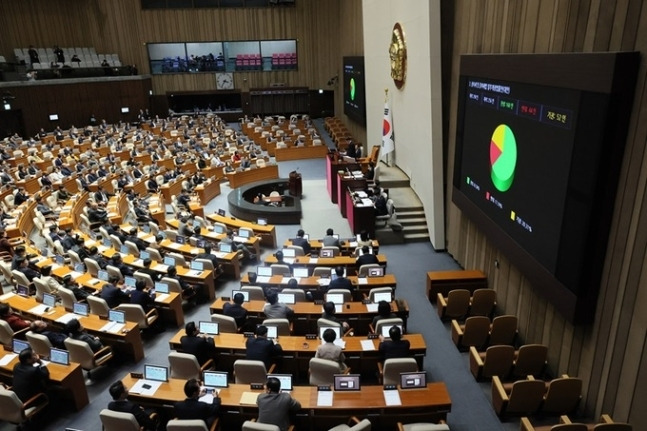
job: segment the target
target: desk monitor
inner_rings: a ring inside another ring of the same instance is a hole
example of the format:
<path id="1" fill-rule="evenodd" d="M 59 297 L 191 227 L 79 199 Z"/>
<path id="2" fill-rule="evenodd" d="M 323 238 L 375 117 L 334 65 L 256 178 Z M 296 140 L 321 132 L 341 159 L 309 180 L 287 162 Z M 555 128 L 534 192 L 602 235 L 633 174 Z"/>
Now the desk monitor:
<path id="1" fill-rule="evenodd" d="M 224 243 L 220 242 L 219 245 L 220 252 L 227 253 L 231 253 L 232 251 L 232 244 L 228 243 Z"/>
<path id="2" fill-rule="evenodd" d="M 360 374 L 337 374 L 333 376 L 334 378 L 334 391 L 358 391 L 361 389 L 360 380 Z"/>
<path id="3" fill-rule="evenodd" d="M 194 219 L 192 223 L 193 230 L 196 227 L 202 227 L 202 224 L 200 220 L 196 219 Z"/>
<path id="4" fill-rule="evenodd" d="M 319 335 L 320 339 L 323 339 L 323 335 L 324 331 L 328 329 L 332 329 L 336 334 L 336 339 L 338 339 L 342 338 L 341 327 L 337 326 L 323 326 L 319 328 Z"/>
<path id="5" fill-rule="evenodd" d="M 295 294 L 291 293 L 278 293 L 278 302 L 286 304 L 295 304 L 296 301 Z"/>
<path id="6" fill-rule="evenodd" d="M 69 365 L 69 352 L 65 350 L 55 348 L 51 348 L 50 351 L 50 361 L 57 364 L 64 365 Z"/>
<path id="7" fill-rule="evenodd" d="M 16 291 L 18 295 L 25 297 L 29 297 L 29 287 L 24 285 L 17 285 L 16 287 Z"/>
<path id="8" fill-rule="evenodd" d="M 144 379 L 149 380 L 163 382 L 168 382 L 168 367 L 166 367 L 155 365 L 146 364 L 144 367 Z"/>
<path id="9" fill-rule="evenodd" d="M 52 294 L 48 293 L 43 293 L 43 304 L 50 308 L 55 306 L 56 302 L 56 296 Z"/>
<path id="10" fill-rule="evenodd" d="M 258 218 L 257 220 L 257 224 L 262 226 L 266 226 L 268 223 L 267 219 L 265 218 Z"/>
<path id="11" fill-rule="evenodd" d="M 334 257 L 334 251 L 330 249 L 322 249 L 320 252 L 320 257 L 325 258 L 330 258 Z"/>
<path id="12" fill-rule="evenodd" d="M 128 255 L 130 252 L 129 248 L 124 243 L 120 248 L 120 253 L 124 255 Z"/>
<path id="13" fill-rule="evenodd" d="M 304 267 L 298 267 L 293 269 L 293 273 L 294 277 L 302 278 L 306 278 L 309 276 L 308 272 L 308 268 Z"/>
<path id="14" fill-rule="evenodd" d="M 277 339 L 278 337 L 278 326 L 266 325 L 267 331 L 267 338 L 270 339 Z"/>
<path id="15" fill-rule="evenodd" d="M 400 373 L 400 385 L 401 389 L 411 389 L 426 388 L 427 384 L 426 379 L 426 372 L 423 371 L 419 372 L 406 372 Z"/>
<path id="16" fill-rule="evenodd" d="M 109 281 L 109 273 L 105 270 L 101 269 L 103 270 L 99 270 L 97 275 L 100 280 L 105 281 Z"/>
<path id="17" fill-rule="evenodd" d="M 108 318 L 109 320 L 110 321 L 118 323 L 123 324 L 126 322 L 125 316 L 125 312 L 120 310 L 109 310 Z"/>
<path id="18" fill-rule="evenodd" d="M 78 263 L 74 265 L 74 270 L 75 272 L 84 273 L 85 271 L 85 267 L 83 263 Z"/>
<path id="19" fill-rule="evenodd" d="M 12 349 L 14 353 L 18 354 L 23 350 L 30 347 L 29 343 L 25 341 L 16 339 L 12 339 Z"/>
<path id="20" fill-rule="evenodd" d="M 244 297 L 244 302 L 248 302 L 250 300 L 249 297 L 249 293 L 248 291 L 238 290 L 232 290 L 231 297 L 232 299 L 237 293 L 241 293 Z"/>
<path id="21" fill-rule="evenodd" d="M 210 371 L 203 371 L 203 381 L 205 387 L 214 388 L 228 388 L 228 372 Z"/>
<path id="22" fill-rule="evenodd" d="M 394 326 L 398 326 L 400 328 L 401 334 L 404 334 L 404 330 L 402 325 L 392 325 L 390 326 L 386 325 L 382 325 L 381 328 L 382 336 L 385 338 L 390 338 L 390 333 L 389 335 L 390 328 Z"/>
<path id="23" fill-rule="evenodd" d="M 392 301 L 392 293 L 390 292 L 379 292 L 374 294 L 374 300 L 373 298 L 374 303 L 378 303 L 381 301 L 385 301 L 389 303 Z"/>
<path id="24" fill-rule="evenodd" d="M 88 316 L 89 314 L 89 304 L 85 303 L 75 302 L 73 305 L 73 313 L 79 315 L 84 316 Z"/>
<path id="25" fill-rule="evenodd" d="M 149 225 L 144 225 L 142 226 L 141 227 L 141 228 L 143 232 L 149 234 L 151 230 Z"/>
<path id="26" fill-rule="evenodd" d="M 205 247 L 207 243 L 204 239 L 198 239 L 196 242 L 196 246 L 200 248 L 205 248 Z"/>
<path id="27" fill-rule="evenodd" d="M 112 243 L 110 239 L 111 238 L 103 238 L 102 243 L 103 246 L 109 248 L 113 247 L 112 246 Z"/>
<path id="28" fill-rule="evenodd" d="M 137 281 L 135 277 L 131 276 L 125 276 L 124 279 L 124 284 L 128 287 L 134 288 L 136 287 L 136 283 Z"/>
<path id="29" fill-rule="evenodd" d="M 186 238 L 184 236 L 178 235 L 176 237 L 176 243 L 181 244 L 185 244 L 186 242 Z"/>
<path id="30" fill-rule="evenodd" d="M 169 287 L 167 283 L 161 282 L 155 282 L 154 287 L 156 293 L 161 293 L 165 294 L 169 293 Z"/>
<path id="31" fill-rule="evenodd" d="M 335 304 L 344 304 L 344 294 L 342 293 L 335 293 L 333 294 L 329 293 L 325 295 L 326 302 L 332 302 Z"/>
<path id="32" fill-rule="evenodd" d="M 146 251 L 140 251 L 139 254 L 139 258 L 143 260 L 145 259 L 149 259 L 150 257 L 150 253 Z"/>
<path id="33" fill-rule="evenodd" d="M 55 258 L 56 264 L 61 265 L 61 266 L 65 264 L 65 260 L 64 256 L 60 255 L 56 255 Z"/>
<path id="34" fill-rule="evenodd" d="M 221 225 L 215 224 L 213 227 L 213 231 L 216 233 L 223 233 L 225 232 L 225 228 Z"/>
<path id="35" fill-rule="evenodd" d="M 269 266 L 257 266 L 257 276 L 264 276 L 271 277 L 272 275 L 272 268 Z"/>
<path id="36" fill-rule="evenodd" d="M 242 238 L 250 238 L 251 233 L 250 232 L 250 231 L 246 229 L 242 229 L 238 231 L 238 236 L 240 236 Z"/>
<path id="37" fill-rule="evenodd" d="M 278 379 L 280 383 L 280 390 L 284 392 L 292 391 L 293 387 L 292 381 L 293 377 L 291 374 L 267 374 L 267 378 L 273 377 Z"/>
<path id="38" fill-rule="evenodd" d="M 226 216 L 226 213 L 224 209 L 218 209 L 218 215 L 224 217 Z"/>
<path id="39" fill-rule="evenodd" d="M 191 260 L 190 267 L 191 270 L 202 271 L 204 270 L 204 263 L 199 261 L 194 261 L 196 260 L 192 261 Z"/>
<path id="40" fill-rule="evenodd" d="M 382 267 L 377 267 L 373 268 L 368 268 L 368 276 L 371 277 L 383 277 L 384 275 L 384 268 Z"/>
<path id="41" fill-rule="evenodd" d="M 175 266 L 176 262 L 175 263 L 175 258 L 171 256 L 165 256 L 163 262 L 164 265 L 169 266 Z"/>
<path id="42" fill-rule="evenodd" d="M 213 335 L 218 335 L 219 333 L 219 325 L 217 322 L 205 321 L 199 321 L 199 332 L 204 334 Z"/>
<path id="43" fill-rule="evenodd" d="M 295 249 L 286 248 L 282 249 L 283 255 L 283 256 L 288 258 L 292 258 L 296 257 L 296 251 Z"/>

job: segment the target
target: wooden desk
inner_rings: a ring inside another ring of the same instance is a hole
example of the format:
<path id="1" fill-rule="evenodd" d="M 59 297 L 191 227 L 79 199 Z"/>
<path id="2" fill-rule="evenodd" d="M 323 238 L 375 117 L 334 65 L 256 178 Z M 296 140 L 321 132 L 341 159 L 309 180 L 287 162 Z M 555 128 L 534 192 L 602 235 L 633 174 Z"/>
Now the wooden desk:
<path id="1" fill-rule="evenodd" d="M 71 395 L 75 410 L 79 411 L 89 403 L 89 399 L 86 387 L 82 367 L 77 363 L 71 363 L 67 366 L 58 364 L 51 363 L 47 365 L 49 373 L 49 381 L 64 389 Z M 17 356 L 5 366 L 0 366 L 0 375 L 9 385 L 13 379 L 13 371 L 14 367 L 19 361 Z M 7 354 L 13 353 L 6 350 L 0 345 L 0 357 L 3 357 Z"/>
<path id="2" fill-rule="evenodd" d="M 449 291 L 456 289 L 468 289 L 472 293 L 477 289 L 489 287 L 487 277 L 481 270 L 457 270 L 455 271 L 433 271 L 427 272 L 427 281 L 426 286 L 428 299 L 435 304 L 437 295 L 439 293 L 446 297 Z"/>
<path id="3" fill-rule="evenodd" d="M 276 161 L 281 161 L 296 160 L 326 157 L 329 151 L 327 146 L 323 145 L 314 146 L 310 145 L 308 146 L 300 147 L 276 148 L 275 151 L 275 155 Z"/>
<path id="4" fill-rule="evenodd" d="M 339 256 L 331 258 L 312 258 L 308 256 L 300 256 L 295 258 L 294 259 L 293 267 L 294 266 L 308 267 L 310 272 L 316 267 L 334 267 L 341 266 L 346 268 L 348 275 L 354 275 L 357 273 L 356 258 L 349 256 Z M 279 263 L 274 255 L 271 255 L 265 258 L 265 265 L 269 265 Z M 377 256 L 379 264 L 386 268 L 387 259 L 385 255 L 379 254 Z"/>
<path id="5" fill-rule="evenodd" d="M 249 183 L 272 179 L 276 179 L 279 177 L 278 172 L 278 166 L 274 164 L 275 165 L 266 165 L 265 167 L 248 170 L 246 171 L 230 173 L 226 174 L 229 181 L 229 186 L 233 189 Z"/>
<path id="6" fill-rule="evenodd" d="M 160 186 L 160 190 L 166 202 L 172 202 L 171 197 L 176 196 L 181 192 L 182 188 L 182 181 L 186 178 L 182 175 Z"/>
<path id="7" fill-rule="evenodd" d="M 246 227 L 252 229 L 255 235 L 259 236 L 261 239 L 261 245 L 272 248 L 277 248 L 276 230 L 274 225 L 260 225 L 256 223 L 219 215 L 217 214 L 211 214 L 206 217 L 213 222 L 217 222 L 225 224 L 229 228 L 235 230 L 239 229 L 241 227 Z"/>
<path id="8" fill-rule="evenodd" d="M 85 317 L 81 316 L 78 319 L 86 330 L 90 333 L 99 337 L 104 344 L 111 345 L 116 352 L 122 352 L 137 362 L 144 358 L 144 351 L 140 331 L 136 322 L 127 322 L 123 332 L 116 333 L 102 332 L 101 329 L 108 321 L 100 319 L 97 315 L 90 315 Z M 33 314 L 30 310 L 40 304 L 32 297 L 24 297 L 12 294 L 5 294 L 1 301 L 10 305 L 12 309 L 19 311 L 34 320 L 38 319 L 43 320 L 61 329 L 64 325 L 55 321 L 69 312 L 63 306 L 57 306 L 44 315 Z"/>
<path id="9" fill-rule="evenodd" d="M 344 255 L 349 256 L 353 254 L 358 245 L 354 237 L 352 241 L 346 240 L 340 240 L 340 246 L 341 244 L 340 252 Z M 323 246 L 322 240 L 317 239 L 310 239 L 309 242 L 312 250 L 319 252 Z M 372 240 L 373 253 L 378 253 L 379 249 L 379 242 L 376 240 Z M 285 249 L 293 244 L 291 239 L 286 239 L 283 245 Z"/>
<path id="10" fill-rule="evenodd" d="M 317 321 L 323 314 L 323 305 L 312 302 L 299 302 L 289 305 L 294 311 L 292 335 L 318 334 Z M 360 301 L 346 302 L 336 315 L 340 320 L 348 322 L 349 326 L 354 329 L 354 334 L 358 336 L 370 334 L 369 326 L 378 311 L 369 311 L 366 305 Z M 263 311 L 266 301 L 253 300 L 243 304 L 248 312 L 248 318 L 259 324 L 266 318 Z M 408 303 L 403 299 L 391 302 L 391 308 L 397 316 L 403 319 L 406 333 L 406 326 L 409 313 Z M 219 298 L 210 307 L 210 313 L 222 314 L 225 303 L 229 302 Z"/>
<path id="11" fill-rule="evenodd" d="M 359 164 L 355 163 L 347 163 L 342 161 L 338 161 L 336 154 L 329 154 L 326 159 L 326 171 L 327 189 L 332 203 L 338 203 L 338 187 L 337 178 L 339 170 L 343 172 L 348 170 L 353 171 L 359 169 Z"/>
<path id="12" fill-rule="evenodd" d="M 212 230 L 203 227 L 201 230 L 201 234 L 202 236 L 211 240 L 216 243 L 218 243 L 226 237 L 226 233 L 217 233 Z M 255 236 L 250 238 L 249 238 L 243 243 L 246 247 L 254 249 L 254 253 L 258 256 L 260 255 L 260 249 L 261 239 Z M 176 229 L 179 227 L 179 221 L 176 219 L 172 219 L 167 221 L 168 225 Z"/>
<path id="13" fill-rule="evenodd" d="M 352 233 L 357 234 L 365 230 L 371 238 L 375 236 L 375 209 L 374 205 L 365 205 L 355 202 L 350 192 L 346 189 L 344 197 L 346 201 L 346 214 Z"/>
<path id="14" fill-rule="evenodd" d="M 196 186 L 194 191 L 196 192 L 199 198 L 202 205 L 206 205 L 210 201 L 217 196 L 221 194 L 220 186 L 220 182 L 217 180 L 210 180 L 207 182 Z"/>
<path id="15" fill-rule="evenodd" d="M 312 386 L 294 386 L 291 395 L 300 402 L 302 408 L 296 414 L 293 420 L 296 430 L 328 430 L 333 426 L 347 421 L 349 416 L 370 417 L 373 430 L 392 430 L 396 428 L 396 423 L 406 417 L 407 422 L 435 422 L 440 419 L 446 419 L 446 415 L 451 411 L 451 400 L 446 386 L 443 382 L 428 383 L 425 389 L 399 391 L 401 406 L 387 406 L 384 398 L 382 386 L 362 386 L 361 391 L 345 392 L 334 392 L 333 397 L 333 407 L 322 407 L 317 405 L 317 388 Z M 257 417 L 258 409 L 256 405 L 240 405 L 240 399 L 244 392 L 263 392 L 263 390 L 251 391 L 249 385 L 232 384 L 218 392 L 221 400 L 221 419 L 222 429 L 240 429 L 243 421 Z M 131 401 L 147 406 L 159 408 L 186 399 L 183 390 L 185 380 L 170 378 L 169 382 L 163 383 L 153 396 L 147 396 L 130 393 L 128 397 Z M 121 380 L 127 388 L 131 388 L 137 381 L 128 375 Z"/>

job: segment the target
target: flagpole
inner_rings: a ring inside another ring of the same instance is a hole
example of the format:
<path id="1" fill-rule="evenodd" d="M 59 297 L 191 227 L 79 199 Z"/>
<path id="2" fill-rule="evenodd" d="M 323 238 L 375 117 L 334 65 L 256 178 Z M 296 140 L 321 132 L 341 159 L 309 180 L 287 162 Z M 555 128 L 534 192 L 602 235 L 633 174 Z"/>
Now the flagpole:
<path id="1" fill-rule="evenodd" d="M 391 166 L 389 162 L 390 158 L 390 154 L 386 154 L 386 156 L 384 159 L 384 163 L 388 166 L 390 167 Z M 388 88 L 385 88 L 384 91 L 385 95 L 384 100 L 384 104 L 386 105 L 388 101 Z"/>

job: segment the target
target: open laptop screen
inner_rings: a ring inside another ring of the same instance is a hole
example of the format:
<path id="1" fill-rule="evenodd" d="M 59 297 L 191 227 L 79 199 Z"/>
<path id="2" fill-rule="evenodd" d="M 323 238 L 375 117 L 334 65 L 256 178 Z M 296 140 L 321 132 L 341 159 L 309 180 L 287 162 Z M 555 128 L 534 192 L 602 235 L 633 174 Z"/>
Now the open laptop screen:
<path id="1" fill-rule="evenodd" d="M 47 306 L 48 307 L 54 307 L 56 303 L 56 296 L 52 294 L 47 293 L 43 293 L 43 304 Z"/>
<path id="2" fill-rule="evenodd" d="M 319 328 L 319 336 L 322 340 L 323 338 L 323 333 L 328 329 L 332 329 L 336 334 L 336 339 L 337 339 L 341 338 L 342 334 L 341 333 L 341 328 L 339 327 L 325 327 L 323 326 Z"/>
<path id="3" fill-rule="evenodd" d="M 238 290 L 232 290 L 231 298 L 232 298 L 236 295 L 235 294 L 239 293 L 243 294 L 244 298 L 244 302 L 248 302 L 249 300 L 249 293 L 248 291 Z"/>
<path id="4" fill-rule="evenodd" d="M 204 270 L 204 263 L 202 262 L 196 261 L 192 261 L 190 264 L 190 268 L 191 270 L 202 271 Z"/>
<path id="5" fill-rule="evenodd" d="M 73 305 L 73 313 L 76 314 L 83 316 L 88 316 L 89 312 L 89 306 L 87 303 L 83 303 L 75 302 Z"/>
<path id="6" fill-rule="evenodd" d="M 205 334 L 214 335 L 218 335 L 219 333 L 219 326 L 217 322 L 205 321 L 199 321 L 199 332 Z"/>
<path id="7" fill-rule="evenodd" d="M 270 266 L 258 266 L 257 269 L 257 275 L 260 276 L 272 276 L 272 270 Z"/>
<path id="8" fill-rule="evenodd" d="M 207 371 L 203 371 L 203 376 L 204 386 L 212 388 L 224 388 L 228 387 L 228 372 Z"/>
<path id="9" fill-rule="evenodd" d="M 124 284 L 129 287 L 134 288 L 136 287 L 136 278 L 131 276 L 125 276 L 124 279 Z"/>
<path id="10" fill-rule="evenodd" d="M 295 294 L 291 293 L 278 293 L 278 302 L 286 304 L 295 304 L 296 300 L 295 298 Z"/>
<path id="11" fill-rule="evenodd" d="M 283 391 L 292 391 L 293 387 L 293 382 L 292 384 L 293 376 L 290 374 L 269 374 L 268 373 L 267 378 L 273 377 L 278 379 L 280 383 L 280 390 Z"/>
<path id="12" fill-rule="evenodd" d="M 156 294 L 157 293 L 169 293 L 169 287 L 167 283 L 161 282 L 155 282 L 155 286 L 154 284 Z"/>
<path id="13" fill-rule="evenodd" d="M 125 323 L 125 313 L 124 311 L 116 310 L 109 310 L 109 314 L 108 317 L 109 321 L 115 322 L 118 323 Z"/>
<path id="14" fill-rule="evenodd" d="M 98 278 L 103 281 L 109 281 L 109 273 L 105 270 L 99 270 L 98 273 Z"/>
<path id="15" fill-rule="evenodd" d="M 12 349 L 14 353 L 18 354 L 23 350 L 30 347 L 30 346 L 28 342 L 16 339 L 12 339 Z"/>
<path id="16" fill-rule="evenodd" d="M 298 267 L 293 269 L 293 273 L 294 277 L 302 278 L 306 278 L 309 276 L 308 273 L 308 268 L 302 267 Z"/>
<path id="17" fill-rule="evenodd" d="M 283 255 L 285 257 L 292 258 L 296 257 L 296 252 L 294 249 L 284 248 L 286 249 L 282 249 Z"/>
<path id="18" fill-rule="evenodd" d="M 368 276 L 371 277 L 383 277 L 384 275 L 384 268 L 382 267 L 376 267 L 374 268 L 369 268 L 368 271 Z"/>
<path id="19" fill-rule="evenodd" d="M 144 367 L 144 377 L 146 380 L 150 380 L 164 382 L 168 382 L 168 368 L 166 367 L 146 364 Z"/>
<path id="20" fill-rule="evenodd" d="M 51 362 L 63 365 L 69 365 L 69 352 L 65 350 L 55 348 L 51 348 L 50 351 L 50 358 Z"/>
<path id="21" fill-rule="evenodd" d="M 344 374 L 342 375 L 334 375 L 334 391 L 358 391 L 361 389 L 360 380 L 360 374 Z"/>
<path id="22" fill-rule="evenodd" d="M 391 292 L 379 292 L 374 294 L 374 303 L 378 303 L 381 301 L 385 301 L 390 303 L 392 300 L 392 296 Z"/>
<path id="23" fill-rule="evenodd" d="M 231 253 L 232 251 L 232 245 L 229 243 L 221 243 L 223 242 L 219 243 L 219 248 L 221 252 L 226 253 Z"/>
<path id="24" fill-rule="evenodd" d="M 336 293 L 332 294 L 328 293 L 325 297 L 327 302 L 332 302 L 336 304 L 344 304 L 344 294 L 340 293 Z"/>
<path id="25" fill-rule="evenodd" d="M 171 256 L 165 256 L 163 262 L 164 265 L 171 266 L 175 266 L 175 258 Z"/>

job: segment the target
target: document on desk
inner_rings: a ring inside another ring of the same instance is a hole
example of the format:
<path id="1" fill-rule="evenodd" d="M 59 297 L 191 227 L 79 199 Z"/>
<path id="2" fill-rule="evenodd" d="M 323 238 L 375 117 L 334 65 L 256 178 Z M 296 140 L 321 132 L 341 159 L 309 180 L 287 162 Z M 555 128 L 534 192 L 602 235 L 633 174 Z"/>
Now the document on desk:
<path id="1" fill-rule="evenodd" d="M 340 348 L 345 349 L 346 345 L 346 342 L 343 340 L 339 338 L 336 338 L 333 342 L 333 344 L 340 347 Z"/>
<path id="2" fill-rule="evenodd" d="M 67 313 L 57 319 L 56 318 L 56 322 L 66 324 L 73 319 L 80 317 L 74 313 Z"/>
<path id="3" fill-rule="evenodd" d="M 14 353 L 10 353 L 5 355 L 0 359 L 0 366 L 7 366 L 12 360 L 18 356 L 18 355 Z"/>
<path id="4" fill-rule="evenodd" d="M 191 255 L 192 254 L 197 254 L 201 253 L 201 249 L 199 248 L 195 247 L 190 250 Z"/>
<path id="5" fill-rule="evenodd" d="M 166 301 L 166 299 L 171 295 L 167 294 L 156 294 L 155 299 L 156 302 L 162 302 Z"/>
<path id="6" fill-rule="evenodd" d="M 310 256 L 308 264 L 309 263 L 310 264 L 317 264 L 318 260 L 318 258 L 315 258 L 311 257 Z"/>
<path id="7" fill-rule="evenodd" d="M 256 392 L 249 392 L 245 391 L 241 396 L 239 404 L 250 405 L 256 405 L 256 402 L 257 398 L 260 393 Z"/>
<path id="8" fill-rule="evenodd" d="M 40 304 L 34 307 L 29 310 L 29 313 L 38 315 L 42 315 L 50 308 L 44 304 Z"/>
<path id="9" fill-rule="evenodd" d="M 318 391 L 317 402 L 317 406 L 326 407 L 332 407 L 333 405 L 333 391 Z"/>
<path id="10" fill-rule="evenodd" d="M 367 198 L 368 196 L 366 192 L 364 191 L 357 191 L 356 194 L 359 198 Z"/>
<path id="11" fill-rule="evenodd" d="M 213 253 L 212 251 L 212 254 L 215 254 L 216 257 L 220 259 L 224 259 L 226 257 L 227 253 L 221 252 L 217 252 Z"/>
<path id="12" fill-rule="evenodd" d="M 161 386 L 162 382 L 140 379 L 132 387 L 129 391 L 130 393 L 139 394 L 146 396 L 153 396 L 157 390 Z"/>
<path id="13" fill-rule="evenodd" d="M 376 350 L 375 345 L 373 340 L 369 339 L 364 339 L 366 340 L 360 340 L 360 343 L 363 351 L 372 351 Z"/>
<path id="14" fill-rule="evenodd" d="M 118 333 L 119 332 L 125 327 L 125 324 L 112 321 L 110 321 L 101 327 L 100 330 L 102 332 Z"/>
<path id="15" fill-rule="evenodd" d="M 367 206 L 371 206 L 373 205 L 373 201 L 369 198 L 362 198 L 361 201 L 362 205 Z"/>
<path id="16" fill-rule="evenodd" d="M 366 304 L 366 308 L 368 312 L 377 312 L 378 310 L 378 304 L 372 303 L 368 304 Z"/>
<path id="17" fill-rule="evenodd" d="M 199 398 L 199 401 L 209 404 L 212 404 L 213 402 L 214 397 L 212 393 L 208 393 L 203 396 Z"/>
<path id="18" fill-rule="evenodd" d="M 257 276 L 257 282 L 260 283 L 269 283 L 271 277 L 269 276 Z"/>
<path id="19" fill-rule="evenodd" d="M 358 284 L 361 285 L 367 285 L 368 283 L 368 278 L 366 277 L 358 277 Z"/>
<path id="20" fill-rule="evenodd" d="M 318 285 L 321 286 L 327 286 L 330 284 L 331 280 L 330 278 L 319 278 L 317 281 Z"/>
<path id="21" fill-rule="evenodd" d="M 386 405 L 389 406 L 398 406 L 402 405 L 398 390 L 384 390 L 383 392 Z"/>
<path id="22" fill-rule="evenodd" d="M 168 247 L 176 250 L 181 248 L 182 246 L 182 244 L 176 243 L 172 243 L 168 244 Z"/>
<path id="23" fill-rule="evenodd" d="M 285 257 L 284 256 L 283 261 L 289 264 L 293 264 L 296 260 L 296 258 L 289 258 Z"/>
<path id="24" fill-rule="evenodd" d="M 158 264 L 154 266 L 156 267 L 151 268 L 154 269 L 155 271 L 166 272 L 168 269 L 168 265 L 160 264 Z"/>

